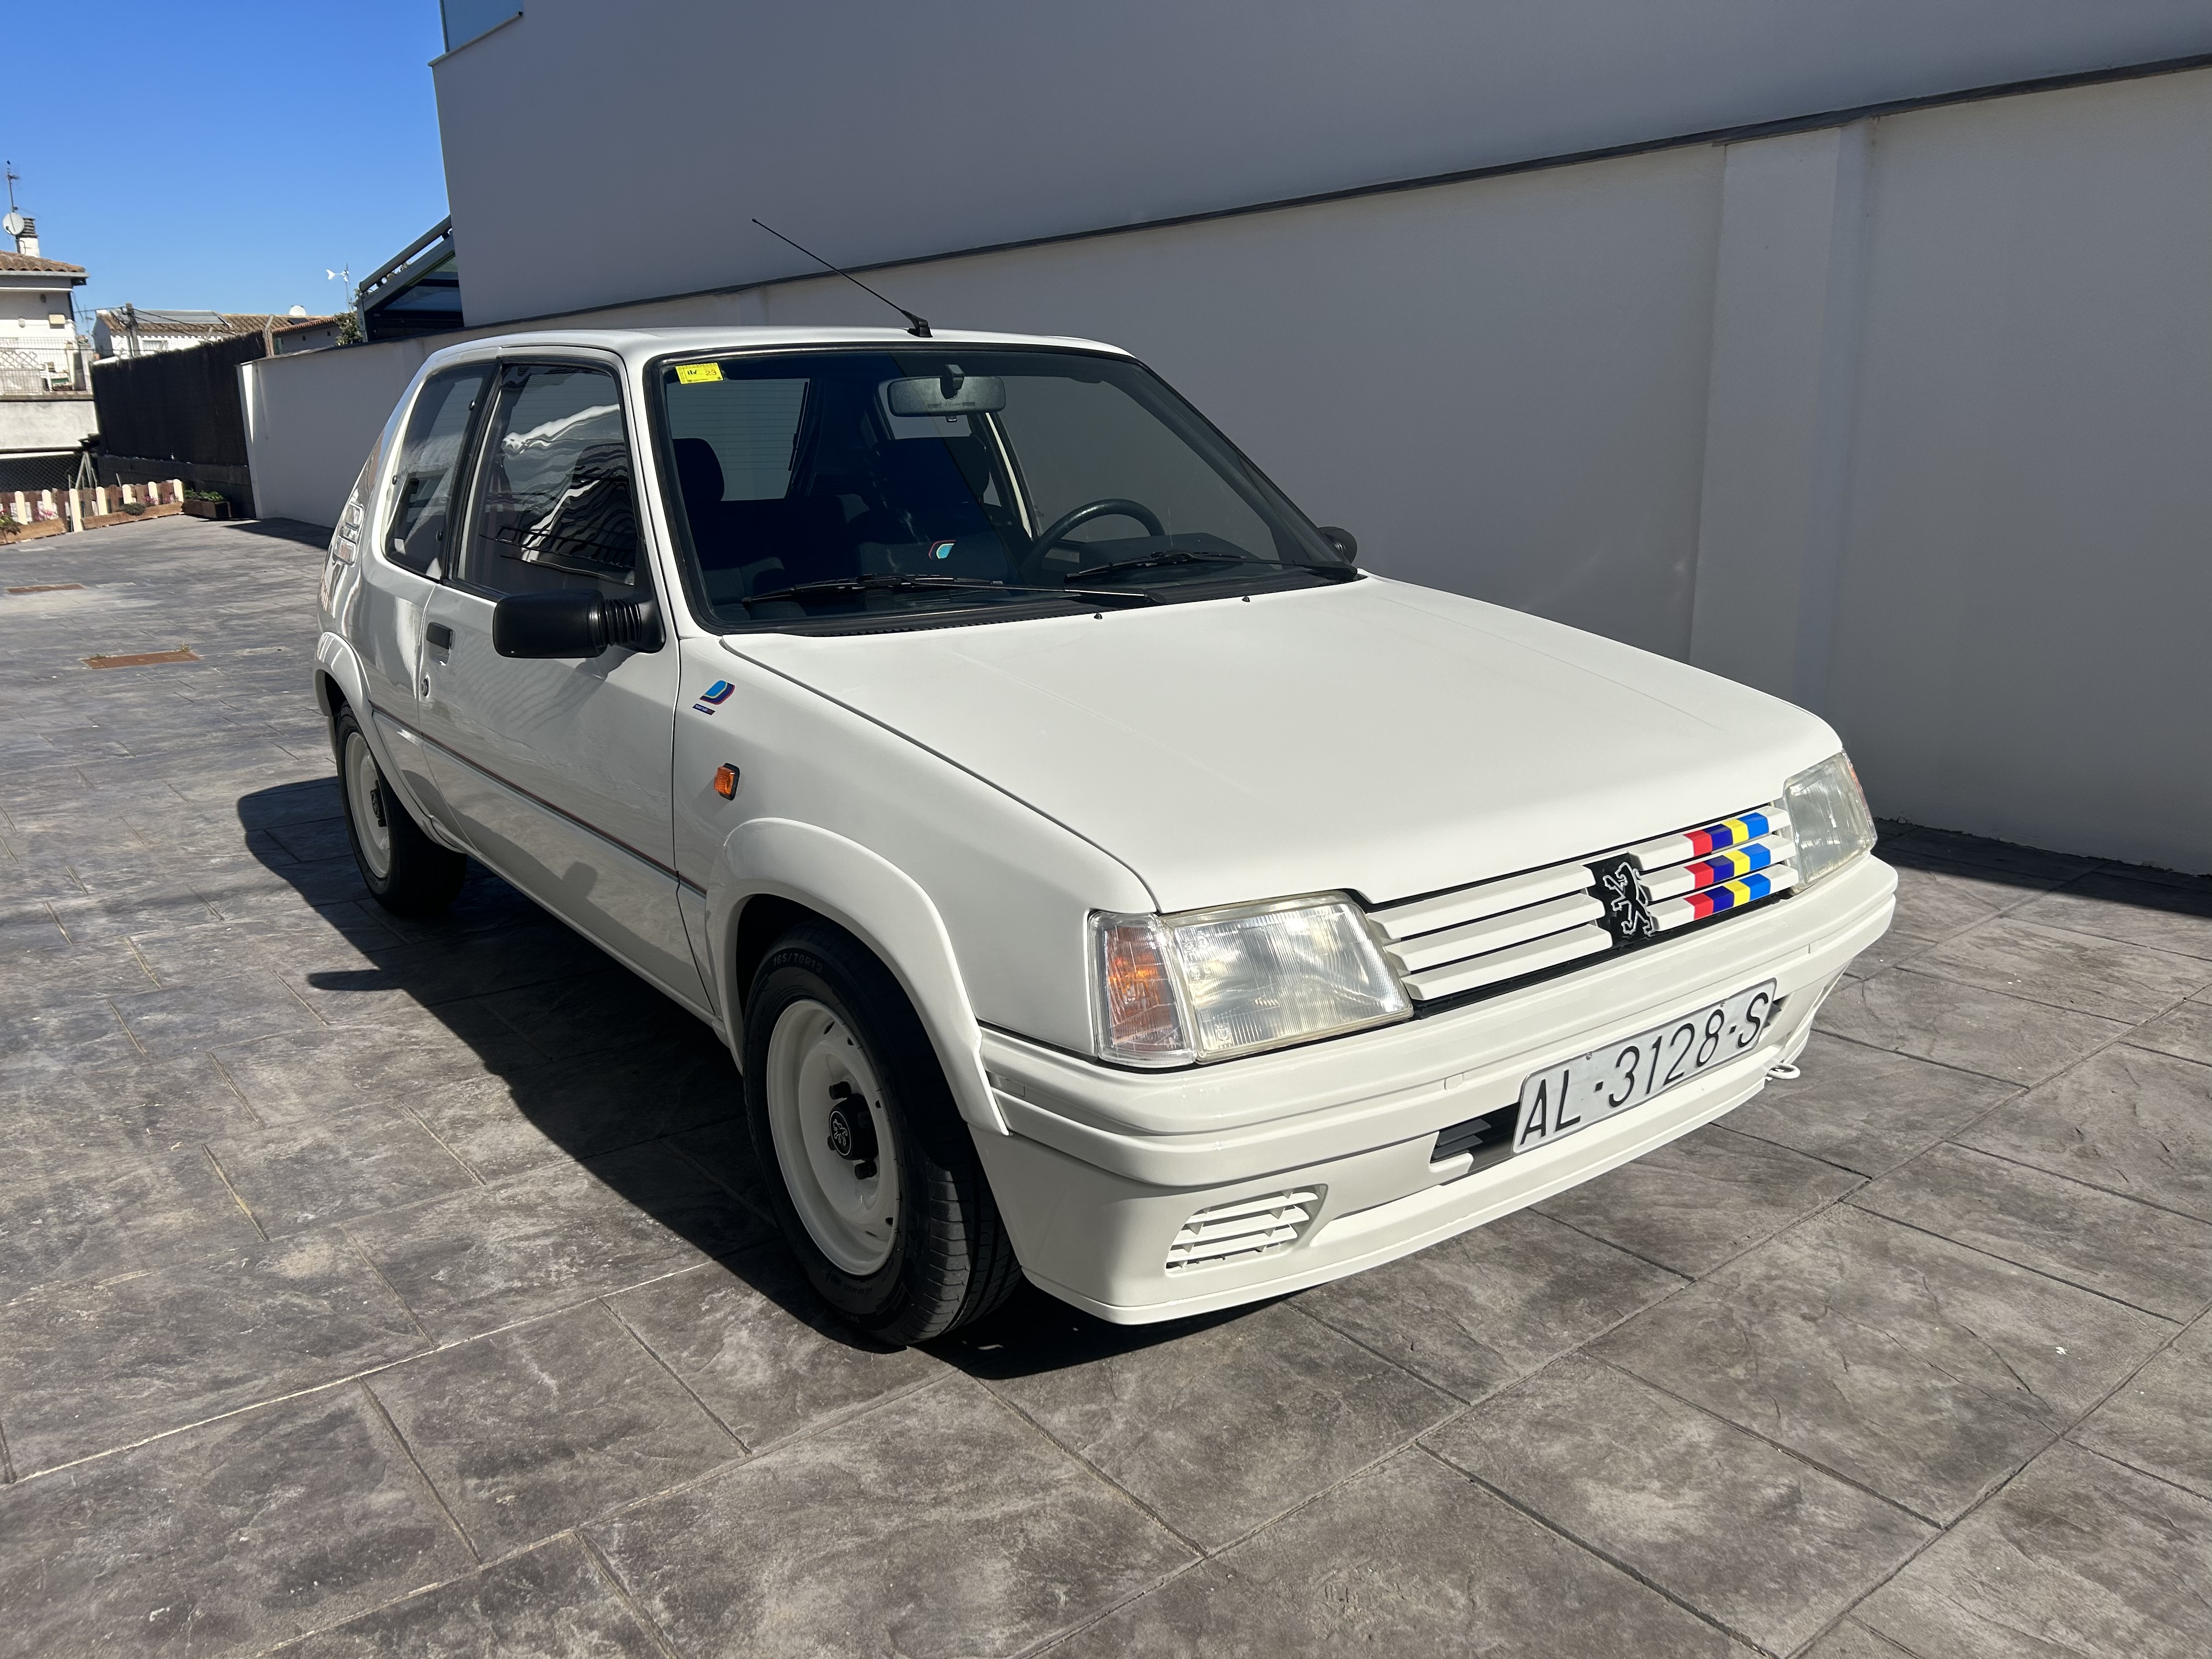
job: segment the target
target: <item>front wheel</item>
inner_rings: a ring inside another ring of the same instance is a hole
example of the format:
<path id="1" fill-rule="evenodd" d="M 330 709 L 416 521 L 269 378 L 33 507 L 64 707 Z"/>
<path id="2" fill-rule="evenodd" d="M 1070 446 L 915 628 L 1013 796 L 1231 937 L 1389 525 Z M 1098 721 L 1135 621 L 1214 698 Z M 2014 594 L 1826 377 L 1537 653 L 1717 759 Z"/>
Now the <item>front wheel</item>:
<path id="1" fill-rule="evenodd" d="M 344 707 L 333 720 L 332 733 L 349 841 L 363 883 L 380 905 L 397 915 L 424 918 L 443 913 L 458 894 L 466 872 L 466 858 L 430 840 L 385 780 L 353 711 Z"/>
<path id="2" fill-rule="evenodd" d="M 971 1142 L 921 1022 L 888 970 L 850 935 L 826 923 L 808 923 L 786 936 L 762 962 L 745 1008 L 744 1094 L 757 1157 L 781 1179 L 767 1183 L 781 1229 L 818 1294 L 852 1323 L 887 1342 L 907 1345 L 939 1335 L 995 1308 L 1018 1284 L 1018 1267 Z"/>

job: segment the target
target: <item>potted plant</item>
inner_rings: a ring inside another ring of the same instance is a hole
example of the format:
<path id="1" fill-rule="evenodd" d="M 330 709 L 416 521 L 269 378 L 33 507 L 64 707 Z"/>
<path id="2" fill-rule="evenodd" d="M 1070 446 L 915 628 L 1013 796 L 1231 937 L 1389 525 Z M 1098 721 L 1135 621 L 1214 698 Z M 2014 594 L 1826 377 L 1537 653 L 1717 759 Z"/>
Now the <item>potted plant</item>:
<path id="1" fill-rule="evenodd" d="M 231 507 L 226 497 L 217 492 L 196 489 L 189 489 L 185 491 L 181 502 L 182 511 L 188 515 L 208 520 L 228 520 L 233 516 Z"/>

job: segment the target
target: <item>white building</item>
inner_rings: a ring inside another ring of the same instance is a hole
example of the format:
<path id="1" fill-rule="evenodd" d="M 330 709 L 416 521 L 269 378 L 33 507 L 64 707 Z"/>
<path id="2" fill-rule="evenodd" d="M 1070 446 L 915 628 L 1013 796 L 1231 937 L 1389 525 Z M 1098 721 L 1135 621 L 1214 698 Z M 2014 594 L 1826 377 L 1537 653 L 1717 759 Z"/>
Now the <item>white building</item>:
<path id="1" fill-rule="evenodd" d="M 88 280 L 84 267 L 43 257 L 34 220 L 10 210 L 10 250 L 0 250 L 0 452 L 63 451 L 78 447 L 96 430 L 84 341 L 75 327 L 75 291 Z"/>
<path id="2" fill-rule="evenodd" d="M 887 313 L 752 225 L 763 218 L 939 323 L 1095 336 L 1127 345 L 1186 390 L 1318 520 L 1352 527 L 1371 568 L 1555 617 L 1760 684 L 1824 713 L 1857 756 L 1878 809 L 1917 821 L 2107 855 L 2212 870 L 2212 769 L 2197 633 L 2212 603 L 2202 456 L 2212 450 L 2212 311 L 2200 294 L 2212 237 L 2212 0 L 1850 0 L 1797 7 L 1757 0 L 1571 0 L 1514 8 L 1415 0 L 1335 9 L 1250 0 L 1068 9 L 976 0 L 781 9 L 645 0 L 613 26 L 589 0 L 447 0 L 448 52 L 433 65 L 468 329 L 584 314 L 613 324 L 881 320 Z M 248 367 L 248 414 L 262 509 L 330 522 L 375 427 L 416 363 L 450 334 Z"/>
<path id="3" fill-rule="evenodd" d="M 334 344 L 342 319 L 336 316 L 310 316 L 302 307 L 295 307 L 289 313 L 223 313 L 208 310 L 156 310 L 129 305 L 97 310 L 92 341 L 100 361 L 137 357 L 188 348 L 247 333 L 270 333 L 274 355 Z"/>

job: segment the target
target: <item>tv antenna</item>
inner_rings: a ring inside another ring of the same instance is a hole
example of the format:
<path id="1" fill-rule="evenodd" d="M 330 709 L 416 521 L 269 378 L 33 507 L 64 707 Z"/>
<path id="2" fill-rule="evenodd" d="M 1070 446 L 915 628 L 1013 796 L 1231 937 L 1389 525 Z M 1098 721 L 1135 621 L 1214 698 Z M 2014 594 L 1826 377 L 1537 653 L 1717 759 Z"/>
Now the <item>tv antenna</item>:
<path id="1" fill-rule="evenodd" d="M 906 331 L 918 337 L 933 338 L 929 324 L 925 319 L 897 304 L 846 270 L 831 264 L 756 217 L 751 222 L 830 270 L 843 277 L 906 318 L 910 325 Z"/>
<path id="2" fill-rule="evenodd" d="M 4 220 L 0 222 L 0 228 L 11 237 L 21 234 L 27 222 L 16 204 L 15 188 L 21 177 L 13 168 L 12 161 L 0 164 L 4 170 L 9 206 Z"/>

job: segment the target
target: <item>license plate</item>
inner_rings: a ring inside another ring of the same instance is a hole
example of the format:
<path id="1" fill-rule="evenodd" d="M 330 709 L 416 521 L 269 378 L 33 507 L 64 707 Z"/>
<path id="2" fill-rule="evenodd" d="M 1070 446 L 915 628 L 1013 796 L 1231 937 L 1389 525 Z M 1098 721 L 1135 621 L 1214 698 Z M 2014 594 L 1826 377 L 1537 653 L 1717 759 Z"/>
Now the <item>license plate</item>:
<path id="1" fill-rule="evenodd" d="M 1629 1109 L 1753 1048 L 1763 1035 L 1776 1012 L 1775 984 L 1770 981 L 1634 1036 L 1528 1076 L 1521 1091 L 1513 1150 L 1516 1153 L 1557 1139 Z"/>

